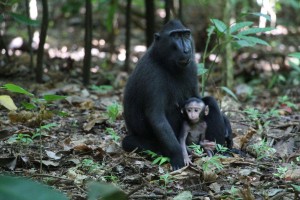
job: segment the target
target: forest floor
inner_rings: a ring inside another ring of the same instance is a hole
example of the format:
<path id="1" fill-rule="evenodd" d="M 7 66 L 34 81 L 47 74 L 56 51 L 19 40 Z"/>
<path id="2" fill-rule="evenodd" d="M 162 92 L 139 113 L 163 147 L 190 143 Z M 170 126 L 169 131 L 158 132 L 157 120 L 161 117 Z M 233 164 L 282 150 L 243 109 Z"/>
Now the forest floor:
<path id="1" fill-rule="evenodd" d="M 232 154 L 224 156 L 217 154 L 211 158 L 197 154 L 193 154 L 193 165 L 177 171 L 171 171 L 169 163 L 153 164 L 156 157 L 124 152 L 119 144 L 126 133 L 126 129 L 122 115 L 122 110 L 118 105 L 122 104 L 123 87 L 113 89 L 109 87 L 97 88 L 83 88 L 76 77 L 59 81 L 60 77 L 64 77 L 65 72 L 60 71 L 50 77 L 52 81 L 46 84 L 37 84 L 32 81 L 33 77 L 24 78 L 23 74 L 18 73 L 14 76 L 3 79 L 0 84 L 13 83 L 18 85 L 40 97 L 45 94 L 52 94 L 63 95 L 68 98 L 46 106 L 48 110 L 54 111 L 54 116 L 44 117 L 40 113 L 33 111 L 23 111 L 11 112 L 1 106 L 0 111 L 0 144 L 1 148 L 0 159 L 1 174 L 7 174 L 28 177 L 51 186 L 63 192 L 71 199 L 87 199 L 87 181 L 107 182 L 121 189 L 132 199 L 244 199 L 248 200 L 257 199 L 300 199 L 300 135 L 299 88 L 295 87 L 287 88 L 283 94 L 282 89 L 272 90 L 263 90 L 242 102 L 237 102 L 226 96 L 220 97 L 222 110 L 229 116 L 234 134 L 234 148 L 243 150 L 244 154 Z M 6 94 L 11 96 L 17 106 L 21 109 L 21 101 L 29 102 L 30 98 L 26 95 L 11 93 L 1 89 L 1 94 Z M 42 111 L 46 105 L 38 103 L 38 109 Z M 40 118 L 44 126 L 40 126 Z M 288 93 L 288 98 L 282 97 Z M 62 111 L 66 116 L 61 116 Z M 41 144 L 39 137 L 41 133 Z"/>

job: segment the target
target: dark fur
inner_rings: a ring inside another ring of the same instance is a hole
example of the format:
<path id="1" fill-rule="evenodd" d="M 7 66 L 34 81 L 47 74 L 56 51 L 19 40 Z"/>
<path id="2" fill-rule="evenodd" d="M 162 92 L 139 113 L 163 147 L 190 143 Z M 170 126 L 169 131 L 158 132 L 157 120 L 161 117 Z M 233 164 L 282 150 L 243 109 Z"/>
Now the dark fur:
<path id="1" fill-rule="evenodd" d="M 198 90 L 197 65 L 194 60 L 194 51 L 192 38 L 181 35 L 174 37 L 177 33 L 181 34 L 190 32 L 179 21 L 173 20 L 165 25 L 160 32 L 155 34 L 155 40 L 144 55 L 139 61 L 135 69 L 131 75 L 127 83 L 124 94 L 124 117 L 127 129 L 129 134 L 123 140 L 122 144 L 124 151 L 132 151 L 137 148 L 138 151 L 151 150 L 164 155 L 170 157 L 173 170 L 178 169 L 184 166 L 182 151 L 178 140 L 183 122 L 183 118 L 180 111 L 180 106 L 184 105 L 185 100 L 191 97 L 200 97 Z M 215 99 L 212 97 L 206 97 L 202 99 L 206 105 L 209 105 L 209 114 L 206 118 L 207 128 L 206 140 L 215 141 L 220 144 L 225 144 L 225 136 L 226 132 L 225 119 L 220 111 Z"/>
<path id="2" fill-rule="evenodd" d="M 179 105 L 183 105 L 185 100 L 193 96 L 199 97 L 198 88 L 197 67 L 194 58 L 193 42 L 191 38 L 177 40 L 171 36 L 171 30 L 188 31 L 179 21 L 174 20 L 167 23 L 160 32 L 155 35 L 155 40 L 143 57 L 139 61 L 135 69 L 128 80 L 125 90 L 124 97 L 124 116 L 129 135 L 124 138 L 122 145 L 125 151 L 131 151 L 138 147 L 139 151 L 147 149 L 157 152 L 170 157 L 173 169 L 177 169 L 184 166 L 183 158 L 180 145 L 177 139 L 182 125 L 183 120 L 180 111 Z"/>
<path id="3" fill-rule="evenodd" d="M 225 146 L 229 148 L 232 148 L 232 132 L 230 123 L 227 117 L 222 113 L 221 112 L 219 107 L 216 101 L 213 97 L 205 97 L 201 99 L 204 101 L 205 105 L 209 105 L 209 113 L 208 115 L 204 117 L 204 119 L 207 123 L 206 136 L 205 138 L 210 141 L 214 141 L 218 144 L 224 145 Z"/>

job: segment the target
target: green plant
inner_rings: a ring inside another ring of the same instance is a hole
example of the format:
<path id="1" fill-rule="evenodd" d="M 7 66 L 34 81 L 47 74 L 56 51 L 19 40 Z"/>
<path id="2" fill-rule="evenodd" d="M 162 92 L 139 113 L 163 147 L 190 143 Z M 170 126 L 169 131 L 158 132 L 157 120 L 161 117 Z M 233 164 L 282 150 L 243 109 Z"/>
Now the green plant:
<path id="1" fill-rule="evenodd" d="M 204 171 L 208 171 L 212 169 L 216 169 L 217 172 L 222 170 L 224 166 L 223 165 L 221 162 L 221 159 L 225 157 L 221 155 L 215 155 L 213 156 L 207 160 L 206 160 L 202 166 L 202 168 Z"/>
<path id="2" fill-rule="evenodd" d="M 1 199 L 20 200 L 30 200 L 34 199 L 53 200 L 51 199 L 60 200 L 69 200 L 63 193 L 48 186 L 29 179 L 18 177 L 6 176 L 0 175 L 0 189 Z M 128 199 L 125 193 L 121 190 L 109 184 L 94 182 L 90 182 L 86 184 L 88 189 L 87 196 L 88 194 L 88 200 L 96 200 L 100 198 L 104 200 L 114 199 L 123 200 Z M 23 193 L 26 192 L 26 195 Z"/>
<path id="3" fill-rule="evenodd" d="M 284 178 L 287 171 L 288 171 L 288 167 L 284 167 L 278 166 L 280 167 L 276 168 L 277 169 L 277 173 L 274 173 L 274 176 L 276 176 L 280 178 Z"/>
<path id="4" fill-rule="evenodd" d="M 269 119 L 273 117 L 278 117 L 279 115 L 279 110 L 273 108 L 269 111 L 265 113 L 261 113 L 261 112 L 254 108 L 249 108 L 245 110 L 244 109 L 244 114 L 245 112 L 253 123 L 254 121 L 254 125 L 258 127 L 258 133 L 261 134 L 264 130 L 268 128 L 271 121 Z"/>
<path id="5" fill-rule="evenodd" d="M 224 153 L 228 151 L 228 148 L 219 144 L 217 144 L 216 147 L 217 152 L 222 153 Z"/>
<path id="6" fill-rule="evenodd" d="M 110 182 L 117 183 L 119 179 L 118 178 L 117 176 L 110 174 L 112 175 L 106 176 L 104 176 L 105 179 Z"/>
<path id="7" fill-rule="evenodd" d="M 222 21 L 218 19 L 210 19 L 212 25 L 208 29 L 208 37 L 202 59 L 202 63 L 198 67 L 198 74 L 202 74 L 202 96 L 204 94 L 206 83 L 211 73 L 213 68 L 214 62 L 208 67 L 208 70 L 206 70 L 205 61 L 207 59 L 208 55 L 216 51 L 217 51 L 217 55 L 215 59 L 217 58 L 220 51 L 226 49 L 226 51 L 231 51 L 231 47 L 238 49 L 245 47 L 253 47 L 258 44 L 270 46 L 267 42 L 257 37 L 256 34 L 266 32 L 274 29 L 270 27 L 263 28 L 253 27 L 254 22 L 251 21 L 237 22 L 228 26 Z M 208 54 L 208 46 L 210 42 L 212 34 L 215 34 L 217 38 L 218 43 L 214 46 Z M 251 13 L 251 14 L 264 17 L 268 20 L 270 20 L 269 16 L 258 13 Z M 229 78 L 227 75 L 227 79 Z"/>
<path id="8" fill-rule="evenodd" d="M 167 162 L 170 162 L 170 158 L 162 156 L 163 155 L 159 155 L 152 151 L 148 150 L 147 150 L 143 152 L 150 156 L 154 159 L 152 163 L 152 164 L 156 164 L 161 165 Z"/>
<path id="9" fill-rule="evenodd" d="M 278 97 L 278 103 L 281 105 L 285 105 L 290 108 L 298 109 L 298 106 L 292 102 L 291 101 L 289 97 L 285 95 L 283 96 Z"/>
<path id="10" fill-rule="evenodd" d="M 95 91 L 101 94 L 105 94 L 112 91 L 113 90 L 113 86 L 109 85 L 102 85 L 98 86 L 96 85 L 92 85 L 90 88 Z"/>
<path id="11" fill-rule="evenodd" d="M 289 61 L 289 65 L 290 65 L 292 69 L 290 73 L 289 72 L 287 79 L 288 77 L 288 82 L 293 84 L 295 85 L 299 85 L 300 83 L 300 52 L 295 52 L 290 54 L 287 56 L 294 58 L 293 60 Z"/>
<path id="12" fill-rule="evenodd" d="M 25 95 L 30 98 L 30 102 L 21 102 L 24 109 L 25 108 L 27 110 L 39 111 L 40 113 L 45 112 L 51 112 L 46 109 L 52 105 L 51 103 L 54 101 L 62 100 L 66 98 L 66 96 L 54 95 L 44 95 L 40 98 L 36 97 L 35 95 L 31 93 L 19 86 L 14 84 L 4 84 L 1 88 L 11 92 Z"/>
<path id="13" fill-rule="evenodd" d="M 29 134 L 19 133 L 20 134 L 15 134 L 11 137 L 9 138 L 8 142 L 11 143 L 15 143 L 15 142 L 27 145 L 32 143 L 33 141 L 30 135 Z"/>
<path id="14" fill-rule="evenodd" d="M 296 157 L 296 162 L 299 163 L 300 163 L 300 156 Z"/>
<path id="15" fill-rule="evenodd" d="M 14 5 L 20 3 L 20 0 L 12 0 L 8 1 L 1 1 L 0 6 L 1 13 L 0 16 L 0 22 L 2 22 L 6 19 L 2 16 L 5 15 L 11 16 L 10 17 L 10 18 L 17 22 L 26 25 L 33 26 L 37 26 L 41 23 L 37 20 L 34 20 L 27 17 L 26 16 L 25 14 L 20 14 L 20 11 L 13 12 L 12 10 L 16 10 L 11 8 L 15 8 L 19 7 Z"/>
<path id="16" fill-rule="evenodd" d="M 170 173 L 166 173 L 164 174 L 159 177 L 160 182 L 161 181 L 163 181 L 164 184 L 164 188 L 166 188 L 169 183 L 173 182 L 173 178 L 171 174 Z"/>
<path id="17" fill-rule="evenodd" d="M 115 102 L 113 103 L 112 104 L 108 106 L 106 111 L 109 118 L 110 123 L 111 122 L 114 122 L 117 118 L 120 113 L 121 107 L 122 109 L 121 105 Z"/>
<path id="18" fill-rule="evenodd" d="M 224 192 L 229 194 L 223 194 L 222 197 L 228 199 L 238 200 L 242 200 L 244 198 L 240 198 L 240 190 L 236 188 L 233 186 L 229 189 L 231 190 L 227 190 Z"/>
<path id="19" fill-rule="evenodd" d="M 30 98 L 30 102 L 22 102 L 23 107 L 27 110 L 30 110 L 27 112 L 23 112 L 22 114 L 18 114 L 10 113 L 9 117 L 11 121 L 18 122 L 27 123 L 25 122 L 30 122 L 29 126 L 35 126 L 36 130 L 32 137 L 32 139 L 39 136 L 40 146 L 40 173 L 42 170 L 42 154 L 43 150 L 42 139 L 42 134 L 44 134 L 44 131 L 49 131 L 53 127 L 58 125 L 54 123 L 51 123 L 44 125 L 43 124 L 44 121 L 52 118 L 54 112 L 49 109 L 52 105 L 53 101 L 61 100 L 66 98 L 65 96 L 55 95 L 43 95 L 42 98 L 38 98 L 38 97 L 19 86 L 14 84 L 4 84 L 1 88 L 11 92 L 20 94 L 25 95 Z"/>
<path id="20" fill-rule="evenodd" d="M 113 128 L 106 128 L 105 132 L 110 135 L 115 142 L 118 142 L 120 138 L 120 136 L 115 132 Z"/>
<path id="21" fill-rule="evenodd" d="M 100 164 L 96 163 L 91 159 L 85 159 L 83 160 L 82 160 L 81 164 L 83 169 L 91 173 L 92 172 L 97 171 L 97 170 L 102 168 L 102 166 Z"/>
<path id="22" fill-rule="evenodd" d="M 266 141 L 264 140 L 263 139 L 260 143 L 256 143 L 250 146 L 254 149 L 254 152 L 255 150 L 257 156 L 257 160 L 258 160 L 269 157 L 273 156 L 276 152 L 276 150 L 268 145 Z"/>
<path id="23" fill-rule="evenodd" d="M 55 190 L 51 188 L 50 187 L 32 180 L 27 179 L 18 177 L 5 176 L 1 175 L 0 178 L 0 193 L 1 199 L 22 200 L 42 199 L 46 200 L 50 200 L 54 199 L 59 200 L 66 200 L 68 199 L 64 194 L 57 190 Z M 26 191 L 30 191 L 31 192 L 27 192 Z M 26 195 L 24 195 L 25 191 Z"/>
<path id="24" fill-rule="evenodd" d="M 204 152 L 203 148 L 199 145 L 195 144 L 187 146 L 192 149 L 196 155 L 200 155 L 199 156 L 203 154 Z"/>
<path id="25" fill-rule="evenodd" d="M 243 111 L 245 112 L 250 119 L 251 120 L 255 121 L 259 119 L 261 117 L 261 113 L 256 109 L 251 107 L 252 108 L 249 108 Z"/>

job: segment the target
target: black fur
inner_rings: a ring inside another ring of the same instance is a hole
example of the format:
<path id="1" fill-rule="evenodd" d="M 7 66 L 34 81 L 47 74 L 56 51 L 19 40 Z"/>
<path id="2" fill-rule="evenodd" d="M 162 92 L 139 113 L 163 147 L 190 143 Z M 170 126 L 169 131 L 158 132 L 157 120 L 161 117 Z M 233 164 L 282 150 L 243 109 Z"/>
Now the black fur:
<path id="1" fill-rule="evenodd" d="M 180 111 L 179 105 L 183 105 L 185 100 L 192 96 L 199 97 L 198 88 L 197 67 L 194 58 L 193 39 L 187 34 L 191 32 L 183 26 L 180 21 L 172 20 L 165 25 L 160 32 L 155 34 L 155 40 L 143 57 L 139 61 L 135 69 L 131 75 L 127 83 L 124 94 L 124 116 L 129 135 L 125 137 L 122 143 L 124 150 L 131 151 L 136 148 L 140 151 L 147 149 L 157 152 L 170 157 L 173 169 L 178 169 L 184 166 L 184 163 L 180 145 L 177 139 L 180 132 L 183 120 Z"/>
<path id="2" fill-rule="evenodd" d="M 212 97 L 208 96 L 210 97 L 206 97 L 202 98 L 203 102 L 207 105 L 209 106 L 209 113 L 208 115 L 204 117 L 204 119 L 207 123 L 206 136 L 205 138 L 210 141 L 214 141 L 218 144 L 224 145 L 230 149 L 232 148 L 232 131 L 230 123 L 227 117 L 221 112 L 216 100 Z"/>
<path id="3" fill-rule="evenodd" d="M 180 21 L 172 20 L 165 25 L 159 33 L 156 33 L 154 41 L 145 54 L 139 61 L 135 69 L 128 80 L 124 93 L 124 118 L 129 135 L 124 138 L 122 144 L 124 151 L 132 151 L 137 148 L 138 151 L 151 150 L 164 155 L 170 157 L 172 168 L 175 170 L 184 166 L 184 162 L 181 147 L 178 140 L 183 123 L 183 117 L 180 111 L 181 106 L 191 97 L 200 98 L 198 89 L 197 66 L 194 60 L 194 52 L 193 41 L 190 35 L 190 30 L 184 27 Z M 226 125 L 226 118 L 221 113 L 216 101 L 213 97 L 205 97 L 203 100 L 205 104 L 209 106 L 209 114 L 204 118 L 207 124 L 206 139 L 224 145 L 228 137 L 231 142 L 231 127 Z"/>

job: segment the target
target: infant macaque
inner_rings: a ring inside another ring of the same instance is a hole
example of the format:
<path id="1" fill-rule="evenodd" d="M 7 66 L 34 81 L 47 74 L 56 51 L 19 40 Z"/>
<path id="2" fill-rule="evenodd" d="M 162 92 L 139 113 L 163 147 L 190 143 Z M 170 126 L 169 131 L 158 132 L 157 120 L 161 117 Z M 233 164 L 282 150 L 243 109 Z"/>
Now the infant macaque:
<path id="1" fill-rule="evenodd" d="M 185 165 L 193 164 L 192 163 L 188 155 L 188 150 L 186 145 L 198 144 L 202 146 L 208 156 L 212 156 L 215 148 L 215 142 L 210 142 L 212 141 L 205 140 L 205 133 L 207 128 L 207 124 L 204 118 L 208 115 L 209 111 L 209 107 L 206 105 L 204 103 L 201 99 L 193 97 L 188 99 L 181 110 L 183 114 L 185 119 L 183 123 L 182 130 L 180 134 L 180 138 L 179 139 L 183 154 L 184 160 Z"/>

